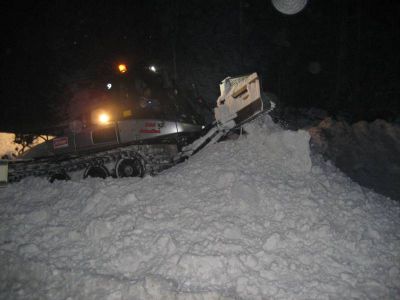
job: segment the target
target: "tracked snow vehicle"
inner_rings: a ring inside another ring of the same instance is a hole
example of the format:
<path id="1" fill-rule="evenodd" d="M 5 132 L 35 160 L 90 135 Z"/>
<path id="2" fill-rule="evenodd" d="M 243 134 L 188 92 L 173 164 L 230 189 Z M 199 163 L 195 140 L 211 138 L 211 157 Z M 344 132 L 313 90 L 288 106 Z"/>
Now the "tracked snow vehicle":
<path id="1" fill-rule="evenodd" d="M 81 171 L 83 177 L 141 177 L 147 174 L 154 174 L 172 166 L 195 153 L 206 145 L 216 142 L 231 131 L 271 108 L 271 103 L 261 96 L 260 82 L 257 73 L 244 76 L 224 79 L 220 85 L 221 93 L 214 110 L 215 116 L 215 121 L 207 127 L 192 121 L 151 118 L 135 118 L 133 111 L 129 107 L 115 108 L 111 112 L 97 109 L 91 113 L 92 124 L 79 121 L 74 121 L 53 139 L 36 146 L 29 150 L 16 160 L 8 161 L 8 182 L 14 182 L 28 176 L 47 176 L 51 182 L 57 179 L 68 179 L 72 172 Z M 2 169 L 4 175 L 7 165 L 3 161 Z"/>

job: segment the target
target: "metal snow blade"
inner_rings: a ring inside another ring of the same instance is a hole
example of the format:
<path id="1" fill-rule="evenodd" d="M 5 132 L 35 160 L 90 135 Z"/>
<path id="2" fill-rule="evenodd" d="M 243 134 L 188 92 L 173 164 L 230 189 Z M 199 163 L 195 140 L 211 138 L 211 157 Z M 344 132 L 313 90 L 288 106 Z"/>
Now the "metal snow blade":
<path id="1" fill-rule="evenodd" d="M 189 157 L 207 145 L 217 142 L 231 130 L 240 126 L 252 120 L 261 114 L 271 111 L 273 107 L 272 103 L 262 96 L 259 77 L 256 72 L 249 75 L 237 77 L 227 77 L 221 82 L 220 87 L 221 94 L 217 100 L 217 107 L 214 108 L 215 121 L 212 128 L 203 136 L 196 140 L 191 144 L 183 148 L 183 155 Z"/>

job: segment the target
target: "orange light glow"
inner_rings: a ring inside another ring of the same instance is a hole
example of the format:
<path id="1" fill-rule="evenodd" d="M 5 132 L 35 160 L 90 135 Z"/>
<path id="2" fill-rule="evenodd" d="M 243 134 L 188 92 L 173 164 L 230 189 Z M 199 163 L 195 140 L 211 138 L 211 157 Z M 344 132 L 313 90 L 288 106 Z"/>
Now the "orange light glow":
<path id="1" fill-rule="evenodd" d="M 124 64 L 119 64 L 118 67 L 118 69 L 120 73 L 124 73 L 127 72 L 127 66 Z"/>
<path id="2" fill-rule="evenodd" d="M 109 115 L 105 113 L 102 113 L 100 114 L 98 119 L 100 124 L 107 124 L 109 122 L 110 118 L 110 116 Z"/>

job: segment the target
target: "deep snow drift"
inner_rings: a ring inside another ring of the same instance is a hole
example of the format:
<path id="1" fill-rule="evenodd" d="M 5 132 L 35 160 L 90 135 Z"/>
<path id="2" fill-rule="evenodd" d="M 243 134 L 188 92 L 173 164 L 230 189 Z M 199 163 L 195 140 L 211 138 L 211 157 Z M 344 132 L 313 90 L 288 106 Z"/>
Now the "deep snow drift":
<path id="1" fill-rule="evenodd" d="M 398 203 L 359 186 L 328 163 L 310 157 L 309 134 L 305 131 L 286 131 L 275 125 L 268 116 L 245 127 L 249 135 L 216 144 L 204 149 L 188 161 L 164 172 L 158 176 L 139 179 L 75 180 L 50 184 L 43 179 L 29 178 L 0 190 L 0 261 L 2 268 L 0 276 L 0 298 L 5 299 L 274 299 L 395 299 L 400 293 L 400 207 Z"/>
<path id="2" fill-rule="evenodd" d="M 329 160 L 337 167 L 354 181 L 365 187 L 396 200 L 400 201 L 400 123 L 395 120 L 391 122 L 379 119 L 372 122 L 360 121 L 351 123 L 351 117 L 343 113 L 335 117 L 329 117 L 326 111 L 315 108 L 305 108 L 279 107 L 271 113 L 275 121 L 280 123 L 284 127 L 294 130 L 303 129 L 308 131 L 311 136 L 311 143 L 313 152 L 317 152 L 323 155 L 325 159 Z"/>
<path id="3" fill-rule="evenodd" d="M 331 161 L 351 178 L 362 185 L 373 189 L 379 193 L 400 201 L 400 126 L 396 124 L 392 124 L 379 119 L 369 123 L 362 121 L 350 125 L 346 122 L 342 121 L 336 121 L 330 118 L 325 118 L 322 122 L 309 130 L 312 137 L 312 142 L 316 149 Z"/>

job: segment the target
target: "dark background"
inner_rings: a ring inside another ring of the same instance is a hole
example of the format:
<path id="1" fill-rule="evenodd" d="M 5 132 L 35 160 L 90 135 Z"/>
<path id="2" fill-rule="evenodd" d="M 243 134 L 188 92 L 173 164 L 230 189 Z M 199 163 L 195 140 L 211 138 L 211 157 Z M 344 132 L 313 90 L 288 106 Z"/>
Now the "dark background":
<path id="1" fill-rule="evenodd" d="M 315 107 L 327 110 L 332 115 L 348 115 L 350 121 L 382 119 L 397 121 L 400 115 L 400 1 L 338 0 L 311 0 L 303 11 L 295 15 L 284 15 L 275 10 L 270 1 L 235 0 L 231 1 L 155 0 L 147 1 L 30 1 L 1 4 L 2 36 L 1 56 L 0 131 L 23 131 L 28 128 L 48 126 L 66 116 L 62 111 L 77 88 L 106 80 L 114 71 L 116 64 L 123 61 L 133 68 L 147 64 L 154 64 L 168 71 L 180 87 L 190 93 L 193 82 L 202 96 L 213 106 L 219 92 L 218 83 L 225 77 L 257 71 L 262 77 L 263 90 L 277 96 L 281 106 L 302 107 Z"/>

